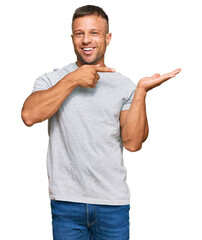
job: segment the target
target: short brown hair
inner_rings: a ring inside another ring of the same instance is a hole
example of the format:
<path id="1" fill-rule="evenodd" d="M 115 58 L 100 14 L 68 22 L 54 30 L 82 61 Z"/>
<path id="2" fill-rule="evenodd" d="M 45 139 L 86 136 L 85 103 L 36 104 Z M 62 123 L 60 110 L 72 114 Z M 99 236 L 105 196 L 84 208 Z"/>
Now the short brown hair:
<path id="1" fill-rule="evenodd" d="M 102 8 L 98 7 L 99 6 L 89 5 L 85 5 L 87 6 L 83 6 L 76 9 L 73 16 L 72 20 L 72 24 L 73 26 L 73 21 L 77 18 L 91 15 L 95 15 L 99 16 L 103 18 L 107 21 L 107 32 L 109 32 L 109 20 L 107 15 Z"/>

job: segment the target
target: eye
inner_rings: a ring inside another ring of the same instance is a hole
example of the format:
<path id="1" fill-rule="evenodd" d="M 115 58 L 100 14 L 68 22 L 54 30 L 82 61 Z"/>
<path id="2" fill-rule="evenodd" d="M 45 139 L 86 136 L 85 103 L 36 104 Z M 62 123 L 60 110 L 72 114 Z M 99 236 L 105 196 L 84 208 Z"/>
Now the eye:
<path id="1" fill-rule="evenodd" d="M 75 36 L 81 36 L 83 34 L 81 32 L 77 32 L 76 34 L 75 32 Z"/>
<path id="2" fill-rule="evenodd" d="M 98 32 L 92 32 L 92 35 L 98 35 Z"/>

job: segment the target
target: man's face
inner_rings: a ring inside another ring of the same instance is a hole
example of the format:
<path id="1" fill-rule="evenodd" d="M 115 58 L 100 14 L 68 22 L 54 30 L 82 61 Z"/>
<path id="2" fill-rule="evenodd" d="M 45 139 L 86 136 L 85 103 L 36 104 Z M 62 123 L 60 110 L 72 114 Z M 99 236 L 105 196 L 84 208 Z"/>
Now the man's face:
<path id="1" fill-rule="evenodd" d="M 107 21 L 101 17 L 99 16 L 93 15 L 89 15 L 91 16 L 86 16 L 78 18 L 75 19 L 73 23 L 72 30 L 72 38 L 75 52 L 77 56 L 77 64 L 80 68 L 83 64 L 100 64 L 100 66 L 104 66 L 104 56 L 106 49 L 106 48 L 110 42 L 111 38 L 111 33 L 107 33 Z"/>

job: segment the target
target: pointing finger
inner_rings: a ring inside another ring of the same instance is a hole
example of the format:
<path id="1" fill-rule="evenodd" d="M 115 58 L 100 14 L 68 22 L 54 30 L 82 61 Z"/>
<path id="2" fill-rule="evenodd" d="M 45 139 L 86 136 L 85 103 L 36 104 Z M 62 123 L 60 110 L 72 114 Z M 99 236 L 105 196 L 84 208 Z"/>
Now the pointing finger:
<path id="1" fill-rule="evenodd" d="M 95 70 L 98 72 L 114 72 L 117 71 L 113 68 L 111 68 L 105 67 L 95 66 Z"/>

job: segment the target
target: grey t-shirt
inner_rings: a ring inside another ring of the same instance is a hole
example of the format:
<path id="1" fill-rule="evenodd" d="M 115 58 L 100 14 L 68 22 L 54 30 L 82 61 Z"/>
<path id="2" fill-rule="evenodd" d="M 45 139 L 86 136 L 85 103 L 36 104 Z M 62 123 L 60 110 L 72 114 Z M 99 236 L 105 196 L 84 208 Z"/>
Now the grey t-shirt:
<path id="1" fill-rule="evenodd" d="M 133 98 L 136 86 L 130 79 L 117 72 L 111 73 L 99 73 L 100 77 L 95 88 L 76 87 L 66 99 L 55 114 L 48 120 L 48 124 L 49 142 L 47 156 L 47 168 L 49 183 L 49 199 L 94 204 L 117 205 L 123 205 L 130 204 L 130 191 L 126 181 L 127 177 L 127 171 L 124 165 L 123 158 L 123 146 L 121 136 L 119 119 L 121 110 L 129 110 Z M 37 78 L 35 82 L 33 91 L 45 90 L 51 87 L 61 80 L 64 76 L 78 68 L 77 63 L 72 63 L 60 69 L 56 69 L 52 72 L 46 73 Z"/>

